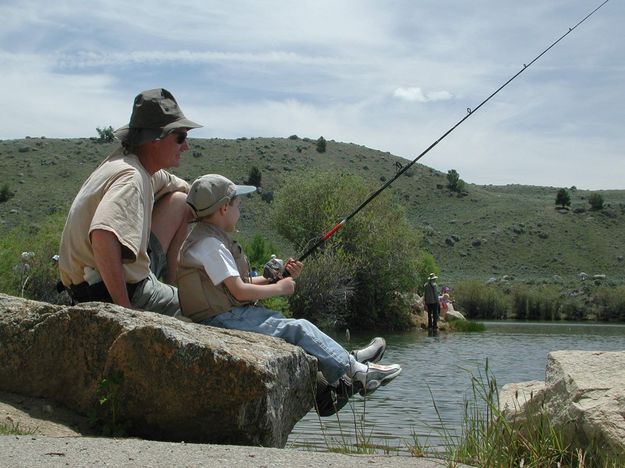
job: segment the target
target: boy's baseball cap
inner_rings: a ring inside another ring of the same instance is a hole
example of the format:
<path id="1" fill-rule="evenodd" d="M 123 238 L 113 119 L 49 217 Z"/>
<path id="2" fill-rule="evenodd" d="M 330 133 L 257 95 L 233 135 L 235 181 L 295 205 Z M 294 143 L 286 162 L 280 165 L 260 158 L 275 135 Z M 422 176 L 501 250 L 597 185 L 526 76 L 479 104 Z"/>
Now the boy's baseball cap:
<path id="1" fill-rule="evenodd" d="M 167 89 L 159 88 L 141 92 L 135 97 L 130 122 L 126 125 L 114 131 L 115 136 L 124 144 L 131 147 L 140 145 L 146 142 L 164 138 L 175 129 L 182 128 L 190 129 L 203 127 L 202 126 L 186 118 L 173 95 Z"/>
<path id="2" fill-rule="evenodd" d="M 254 192 L 258 189 L 254 186 L 242 185 L 237 185 L 225 177 L 217 174 L 207 174 L 196 179 L 191 186 L 186 200 L 192 209 L 196 218 L 205 217 L 215 212 L 223 205 L 231 201 L 234 197 Z"/>

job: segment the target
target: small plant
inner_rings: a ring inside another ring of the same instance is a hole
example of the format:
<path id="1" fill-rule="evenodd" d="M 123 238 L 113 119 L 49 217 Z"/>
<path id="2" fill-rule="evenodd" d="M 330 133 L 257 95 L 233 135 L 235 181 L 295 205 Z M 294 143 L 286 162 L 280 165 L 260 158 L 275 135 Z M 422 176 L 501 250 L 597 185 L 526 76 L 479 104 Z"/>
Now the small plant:
<path id="1" fill-rule="evenodd" d="M 113 371 L 99 383 L 98 388 L 100 394 L 99 403 L 100 409 L 95 413 L 100 416 L 96 418 L 96 422 L 101 428 L 102 434 L 106 436 L 122 436 L 126 434 L 126 424 L 120 420 L 119 415 L 121 402 L 120 392 L 123 381 L 123 373 L 120 371 Z"/>
<path id="2" fill-rule="evenodd" d="M 247 179 L 245 182 L 246 185 L 252 185 L 250 186 L 260 187 L 261 185 L 262 174 L 258 167 L 254 166 L 250 169 L 249 174 Z"/>
<path id="3" fill-rule="evenodd" d="M 602 209 L 604 204 L 604 200 L 601 194 L 594 192 L 596 193 L 591 193 L 589 197 L 588 196 L 588 201 L 592 210 L 596 210 L 597 211 Z"/>
<path id="4" fill-rule="evenodd" d="M 97 134 L 98 132 L 98 137 L 97 142 L 100 143 L 106 143 L 113 142 L 115 138 L 115 137 L 112 126 L 107 126 L 109 127 L 100 128 L 96 128 Z"/>
<path id="5" fill-rule="evenodd" d="M 32 429 L 27 430 L 20 428 L 19 424 L 12 421 L 6 422 L 0 422 L 0 435 L 33 435 L 36 431 Z"/>
<path id="6" fill-rule="evenodd" d="M 35 252 L 22 252 L 20 258 L 21 262 L 14 267 L 14 269 L 19 276 L 20 292 L 20 297 L 24 297 L 24 293 L 26 286 L 30 279 L 30 272 L 32 268 L 31 262 L 35 256 Z"/>
<path id="7" fill-rule="evenodd" d="M 465 182 L 460 178 L 459 173 L 454 169 L 450 169 L 447 174 L 448 188 L 453 192 L 457 192 L 459 193 L 465 190 Z"/>
<path id="8" fill-rule="evenodd" d="M 562 188 L 557 191 L 556 197 L 555 204 L 560 206 L 564 208 L 571 205 L 571 201 L 569 192 L 566 189 Z"/>
<path id="9" fill-rule="evenodd" d="M 323 136 L 320 136 L 317 141 L 316 144 L 316 148 L 317 152 L 321 153 L 325 153 L 326 151 L 326 141 Z"/>
<path id="10" fill-rule="evenodd" d="M 14 196 L 14 194 L 10 189 L 8 185 L 9 184 L 3 184 L 3 185 L 0 189 L 0 203 L 6 202 Z"/>

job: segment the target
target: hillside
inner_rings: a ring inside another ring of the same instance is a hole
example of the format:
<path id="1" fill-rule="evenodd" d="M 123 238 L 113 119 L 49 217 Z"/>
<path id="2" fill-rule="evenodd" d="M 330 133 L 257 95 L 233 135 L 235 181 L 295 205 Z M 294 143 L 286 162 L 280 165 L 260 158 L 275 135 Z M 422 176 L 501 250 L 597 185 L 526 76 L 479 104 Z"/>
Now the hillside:
<path id="1" fill-rule="evenodd" d="M 602 274 L 619 283 L 625 280 L 625 191 L 601 191 L 606 207 L 600 211 L 590 211 L 587 199 L 591 192 L 571 189 L 571 210 L 562 212 L 555 209 L 556 187 L 512 186 L 483 186 L 467 183 L 468 195 L 460 197 L 446 189 L 446 175 L 418 163 L 392 185 L 399 204 L 404 205 L 410 220 L 423 234 L 424 246 L 433 253 L 442 270 L 442 280 L 456 281 L 465 278 L 485 279 L 507 275 L 520 279 L 551 280 L 556 274 L 566 280 L 574 280 L 581 271 L 590 275 Z M 183 156 L 181 167 L 172 172 L 188 180 L 209 172 L 221 173 L 238 182 L 246 180 L 252 166 L 258 167 L 262 175 L 262 187 L 265 192 L 277 191 L 290 172 L 314 169 L 358 174 L 370 182 L 372 191 L 394 175 L 397 163 L 406 164 L 406 160 L 387 153 L 352 144 L 328 141 L 326 153 L 316 152 L 316 141 L 294 137 L 289 138 L 191 139 L 191 150 Z M 92 139 L 50 139 L 42 137 L 0 141 L 0 188 L 6 184 L 15 196 L 0 204 L 0 232 L 21 224 L 37 226 L 49 214 L 66 211 L 84 179 L 115 145 L 98 143 Z M 267 218 L 267 205 L 258 194 L 245 202 L 240 225 L 243 237 L 248 238 L 257 231 L 273 241 L 283 253 L 294 254 L 292 247 L 275 235 Z M 354 210 L 354 206 L 345 206 L 345 215 Z M 321 233 L 310 233 L 311 239 Z"/>

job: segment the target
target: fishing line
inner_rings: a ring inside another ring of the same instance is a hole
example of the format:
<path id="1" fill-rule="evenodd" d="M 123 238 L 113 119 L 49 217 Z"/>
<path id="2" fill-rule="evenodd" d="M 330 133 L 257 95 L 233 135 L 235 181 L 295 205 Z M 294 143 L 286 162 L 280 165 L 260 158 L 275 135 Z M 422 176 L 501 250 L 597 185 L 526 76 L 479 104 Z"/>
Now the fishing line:
<path id="1" fill-rule="evenodd" d="M 298 258 L 300 262 L 310 255 L 348 222 L 353 217 L 365 207 L 383 191 L 387 188 L 397 179 L 445 138 L 491 99 L 550 50 L 589 18 L 610 0 L 606 0 L 598 6 L 551 44 L 528 63 L 523 65 L 523 67 L 476 107 L 472 109 L 467 107 L 467 114 L 435 141 L 413 160 L 408 164 L 402 167 L 397 166 L 398 170 L 397 173 L 377 190 L 371 194 L 351 213 L 334 226 Z"/>

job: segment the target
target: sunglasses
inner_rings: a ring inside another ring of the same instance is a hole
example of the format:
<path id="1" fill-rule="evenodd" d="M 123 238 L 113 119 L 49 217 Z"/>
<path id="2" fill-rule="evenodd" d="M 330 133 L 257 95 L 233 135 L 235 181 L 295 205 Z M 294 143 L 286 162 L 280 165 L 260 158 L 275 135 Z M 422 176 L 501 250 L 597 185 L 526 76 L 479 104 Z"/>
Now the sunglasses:
<path id="1" fill-rule="evenodd" d="M 186 141 L 187 137 L 187 132 L 174 132 L 174 134 L 176 137 L 176 143 L 180 145 L 181 145 Z"/>

